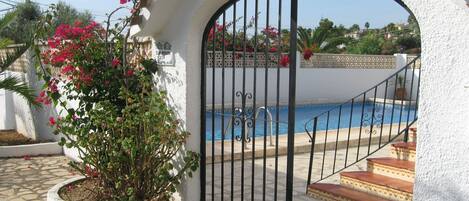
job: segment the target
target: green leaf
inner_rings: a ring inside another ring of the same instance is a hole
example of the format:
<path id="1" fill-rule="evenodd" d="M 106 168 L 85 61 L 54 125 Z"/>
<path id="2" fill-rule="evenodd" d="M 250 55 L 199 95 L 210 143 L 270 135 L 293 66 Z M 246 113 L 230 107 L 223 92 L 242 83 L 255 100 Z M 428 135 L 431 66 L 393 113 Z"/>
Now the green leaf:
<path id="1" fill-rule="evenodd" d="M 26 84 L 16 77 L 7 77 L 7 78 L 0 80 L 0 89 L 4 89 L 18 94 L 22 96 L 30 103 L 38 107 L 42 106 L 41 105 L 35 101 L 35 91 L 32 89 Z"/>

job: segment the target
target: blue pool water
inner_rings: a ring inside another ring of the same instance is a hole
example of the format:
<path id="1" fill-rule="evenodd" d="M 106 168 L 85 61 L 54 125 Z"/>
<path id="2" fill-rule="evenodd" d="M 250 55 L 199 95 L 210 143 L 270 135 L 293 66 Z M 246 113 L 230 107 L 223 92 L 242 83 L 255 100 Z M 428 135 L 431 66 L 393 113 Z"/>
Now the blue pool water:
<path id="1" fill-rule="evenodd" d="M 344 104 L 341 113 L 337 104 L 323 104 L 301 105 L 296 107 L 296 116 L 295 133 L 305 133 L 305 123 L 308 122 L 307 126 L 308 130 L 312 130 L 313 124 L 309 121 L 314 117 L 321 114 L 318 119 L 317 130 L 322 131 L 327 129 L 332 130 L 340 128 L 359 127 L 363 121 L 363 127 L 370 127 L 374 107 L 374 118 L 373 122 L 374 128 L 380 127 L 381 123 L 386 124 L 402 122 L 407 122 L 409 112 L 409 122 L 415 119 L 415 107 L 408 106 L 394 105 L 394 110 L 392 104 L 386 103 L 383 116 L 383 104 L 366 102 L 363 108 L 363 103 L 354 103 L 351 117 L 352 104 Z M 222 139 L 223 130 L 227 130 L 224 139 L 232 139 L 232 136 L 240 136 L 242 131 L 241 125 L 234 125 L 234 134 L 231 127 L 226 129 L 228 124 L 233 117 L 231 107 L 223 112 L 221 110 L 209 111 L 206 112 L 206 140 L 209 141 Z M 287 134 L 288 124 L 288 106 L 281 106 L 278 111 L 275 107 L 268 107 L 273 117 L 273 135 L 277 134 L 277 123 L 278 125 L 278 131 L 279 135 L 283 135 Z M 256 137 L 260 137 L 265 135 L 269 136 L 269 128 L 270 122 L 264 120 L 264 111 L 261 110 L 255 124 L 249 133 L 252 137 L 252 130 L 255 130 Z M 327 111 L 333 108 L 336 108 L 329 113 L 329 125 L 327 125 Z M 221 128 L 222 120 L 224 118 L 224 129 Z M 279 116 L 279 121 L 276 121 L 277 112 Z M 362 107 L 364 112 L 362 122 Z M 212 118 L 215 121 L 212 128 Z M 340 125 L 339 122 L 339 111 L 340 113 Z M 267 123 L 267 127 L 264 127 L 265 123 Z M 352 120 L 350 125 L 350 117 Z"/>

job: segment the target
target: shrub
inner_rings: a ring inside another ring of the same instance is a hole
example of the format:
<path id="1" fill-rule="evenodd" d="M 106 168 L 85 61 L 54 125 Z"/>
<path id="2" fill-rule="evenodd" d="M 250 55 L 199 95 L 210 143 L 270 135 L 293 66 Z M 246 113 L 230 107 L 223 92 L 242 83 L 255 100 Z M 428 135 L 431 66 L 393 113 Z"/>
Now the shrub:
<path id="1" fill-rule="evenodd" d="M 96 23 L 84 24 L 78 21 L 73 25 L 59 25 L 53 37 L 48 39 L 48 49 L 40 53 L 39 47 L 34 48 L 46 66 L 42 65 L 42 76 L 45 81 L 44 90 L 37 100 L 47 105 L 52 103 L 59 108 L 61 112 L 58 119 L 51 117 L 49 124 L 54 127 L 56 134 L 63 136 L 60 144 L 69 148 L 77 148 L 82 157 L 83 163 L 72 163 L 72 166 L 84 175 L 98 180 L 99 184 L 97 192 L 102 199 L 115 200 L 168 200 L 185 176 L 189 176 L 198 166 L 198 156 L 195 152 L 181 150 L 189 134 L 182 129 L 180 122 L 167 104 L 166 92 L 156 90 L 153 76 L 158 76 L 158 67 L 155 61 L 144 57 L 140 45 L 136 42 L 129 44 L 129 33 L 121 35 L 131 18 L 113 26 L 108 23 L 106 29 Z M 54 11 L 50 11 L 38 25 L 36 38 L 40 38 L 47 34 L 47 29 L 54 24 Z M 140 6 L 138 2 L 134 2 L 132 18 L 138 14 Z"/>

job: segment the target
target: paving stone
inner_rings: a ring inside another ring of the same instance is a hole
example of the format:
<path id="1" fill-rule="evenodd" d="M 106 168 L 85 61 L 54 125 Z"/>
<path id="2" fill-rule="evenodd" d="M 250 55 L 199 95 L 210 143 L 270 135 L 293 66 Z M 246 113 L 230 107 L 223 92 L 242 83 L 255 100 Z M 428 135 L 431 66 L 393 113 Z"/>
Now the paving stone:
<path id="1" fill-rule="evenodd" d="M 51 156 L 49 157 L 33 157 L 29 160 L 25 160 L 21 158 L 0 159 L 0 168 L 2 171 L 0 178 L 0 201 L 6 200 L 11 201 L 17 200 L 19 201 L 28 200 L 44 200 L 49 189 L 56 184 L 77 176 L 69 172 L 68 159 L 63 156 Z"/>

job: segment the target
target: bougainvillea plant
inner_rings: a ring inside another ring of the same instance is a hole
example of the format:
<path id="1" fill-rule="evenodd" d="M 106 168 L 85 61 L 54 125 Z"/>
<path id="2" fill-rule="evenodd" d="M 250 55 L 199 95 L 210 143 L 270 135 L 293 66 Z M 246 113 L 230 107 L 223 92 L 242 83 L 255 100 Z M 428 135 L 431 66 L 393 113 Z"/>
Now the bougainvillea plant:
<path id="1" fill-rule="evenodd" d="M 289 50 L 289 40 L 284 40 L 284 37 L 290 33 L 281 33 L 276 27 L 270 26 L 264 27 L 257 33 L 253 34 L 254 32 L 255 17 L 251 17 L 251 20 L 246 25 L 246 35 L 243 30 L 234 29 L 234 25 L 242 20 L 243 16 L 233 21 L 222 23 L 216 21 L 210 29 L 207 36 L 207 49 L 209 52 L 234 51 L 235 59 L 242 59 L 245 57 L 252 60 L 254 56 L 253 52 L 257 52 L 257 55 L 266 54 L 272 64 L 279 64 L 279 67 L 285 68 L 289 67 L 289 58 L 288 54 Z"/>
<path id="2" fill-rule="evenodd" d="M 167 104 L 166 93 L 155 88 L 159 70 L 155 60 L 147 58 L 140 42 L 130 36 L 129 24 L 132 18 L 138 16 L 141 7 L 138 1 L 120 0 L 123 5 L 109 15 L 107 23 L 103 25 L 93 22 L 89 24 L 78 22 L 72 25 L 60 25 L 51 38 L 49 30 L 55 18 L 53 5 L 37 26 L 36 40 L 41 40 L 48 36 L 46 49 L 37 46 L 33 48 L 40 59 L 41 73 L 44 83 L 44 89 L 35 101 L 50 106 L 54 105 L 58 111 L 58 117 L 50 117 L 48 124 L 54 128 L 56 134 L 62 136 L 60 144 L 69 148 L 76 148 L 80 154 L 82 162 L 71 164 L 74 168 L 90 179 L 96 179 L 100 185 L 95 188 L 95 196 L 107 200 L 168 200 L 178 185 L 198 167 L 198 154 L 181 150 L 189 134 L 183 130 L 180 122 Z M 112 14 L 121 9 L 130 9 L 131 16 L 114 25 L 110 24 Z"/>

